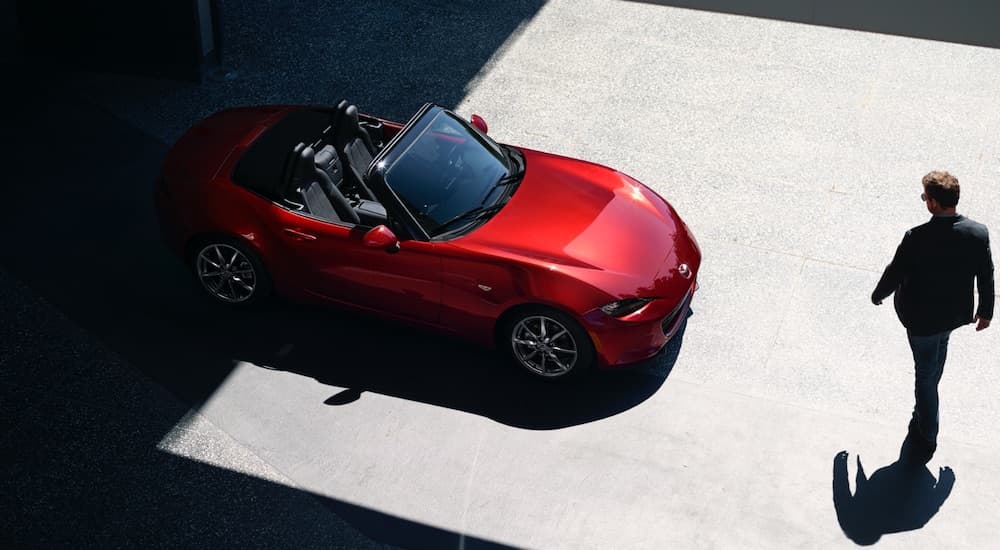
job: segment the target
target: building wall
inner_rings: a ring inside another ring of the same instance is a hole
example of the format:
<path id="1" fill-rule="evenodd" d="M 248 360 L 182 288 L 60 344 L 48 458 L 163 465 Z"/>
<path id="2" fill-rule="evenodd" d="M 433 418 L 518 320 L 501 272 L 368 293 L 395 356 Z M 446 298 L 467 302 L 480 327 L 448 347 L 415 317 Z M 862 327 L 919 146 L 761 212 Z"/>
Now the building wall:
<path id="1" fill-rule="evenodd" d="M 54 65 L 100 71 L 172 78 L 199 81 L 204 57 L 199 6 L 199 0 L 159 0 L 143 1 L 107 0 L 100 2 L 66 2 L 58 0 L 19 0 L 16 5 L 22 52 L 25 57 L 42 58 Z"/>

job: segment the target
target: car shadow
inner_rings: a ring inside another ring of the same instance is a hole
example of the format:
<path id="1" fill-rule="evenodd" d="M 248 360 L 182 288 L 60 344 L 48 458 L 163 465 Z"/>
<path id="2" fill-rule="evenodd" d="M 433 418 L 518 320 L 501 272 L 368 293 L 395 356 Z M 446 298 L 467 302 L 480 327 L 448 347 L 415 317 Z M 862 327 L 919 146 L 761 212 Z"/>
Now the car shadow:
<path id="1" fill-rule="evenodd" d="M 663 383 L 678 358 L 683 339 L 683 325 L 661 356 L 623 372 L 600 371 L 580 380 L 554 382 L 535 379 L 494 352 L 424 330 L 341 311 L 279 302 L 253 312 L 214 311 L 201 318 L 206 326 L 226 326 L 224 332 L 216 332 L 207 354 L 230 356 L 237 361 L 309 377 L 337 389 L 323 402 L 332 406 L 349 406 L 367 391 L 473 413 L 513 427 L 542 430 L 566 427 L 609 417 L 637 405 L 655 393 Z"/>
<path id="2" fill-rule="evenodd" d="M 344 312 L 280 303 L 258 311 L 232 310 L 203 297 L 185 266 L 168 252 L 160 238 L 152 202 L 152 187 L 167 147 L 102 110 L 74 105 L 59 97 L 48 97 L 46 110 L 31 113 L 32 123 L 4 141 L 21 161 L 12 167 L 6 201 L 0 205 L 0 265 L 151 378 L 195 407 L 210 397 L 240 361 L 295 373 L 338 388 L 326 401 L 329 405 L 348 405 L 362 392 L 373 392 L 477 414 L 513 426 L 530 429 L 553 429 L 602 419 L 638 405 L 658 390 L 675 362 L 683 336 L 676 337 L 673 350 L 639 372 L 602 373 L 576 384 L 540 383 L 501 361 L 494 353 L 437 335 Z M 76 147 L 59 150 L 56 159 L 46 140 L 72 127 Z"/>

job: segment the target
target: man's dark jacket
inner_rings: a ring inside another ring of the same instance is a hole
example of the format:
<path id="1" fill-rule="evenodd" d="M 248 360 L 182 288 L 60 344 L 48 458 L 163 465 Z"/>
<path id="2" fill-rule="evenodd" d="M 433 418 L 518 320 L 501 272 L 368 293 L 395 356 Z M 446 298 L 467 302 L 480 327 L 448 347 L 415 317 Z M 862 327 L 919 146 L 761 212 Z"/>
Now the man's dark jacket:
<path id="1" fill-rule="evenodd" d="M 979 302 L 976 316 L 985 319 L 992 319 L 994 306 L 994 268 L 991 256 L 987 227 L 961 215 L 950 216 L 935 216 L 928 222 L 906 232 L 891 262 L 884 272 L 871 297 L 873 303 L 879 303 L 895 291 L 894 306 L 901 322 L 911 334 L 924 336 L 952 330 L 962 325 L 973 322 L 974 297 L 973 293 L 974 279 L 978 286 Z"/>

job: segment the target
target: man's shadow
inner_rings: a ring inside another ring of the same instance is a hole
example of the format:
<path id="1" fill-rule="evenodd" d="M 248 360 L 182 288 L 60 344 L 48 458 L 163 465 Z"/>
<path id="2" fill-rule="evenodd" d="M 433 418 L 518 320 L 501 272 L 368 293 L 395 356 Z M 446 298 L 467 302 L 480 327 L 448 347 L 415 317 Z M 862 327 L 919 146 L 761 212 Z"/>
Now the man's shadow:
<path id="1" fill-rule="evenodd" d="M 941 467 L 937 480 L 925 466 L 920 454 L 907 439 L 903 444 L 897 461 L 874 472 L 870 477 L 866 475 L 859 455 L 857 459 L 857 470 L 854 495 L 850 490 L 848 479 L 848 451 L 841 451 L 834 457 L 833 472 L 833 499 L 838 520 L 843 531 L 851 540 L 860 545 L 876 544 L 883 534 L 915 530 L 924 526 L 938 511 L 949 495 L 955 482 L 955 475 L 949 466 Z"/>

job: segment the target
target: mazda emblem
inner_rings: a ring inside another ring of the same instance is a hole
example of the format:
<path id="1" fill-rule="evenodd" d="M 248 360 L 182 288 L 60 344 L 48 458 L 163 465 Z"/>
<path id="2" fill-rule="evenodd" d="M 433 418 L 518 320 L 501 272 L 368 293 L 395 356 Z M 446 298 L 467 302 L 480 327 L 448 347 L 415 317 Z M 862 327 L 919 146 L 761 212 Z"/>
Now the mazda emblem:
<path id="1" fill-rule="evenodd" d="M 692 274 L 690 269 L 687 264 L 681 263 L 678 268 L 678 272 L 682 277 L 689 280 Z"/>

